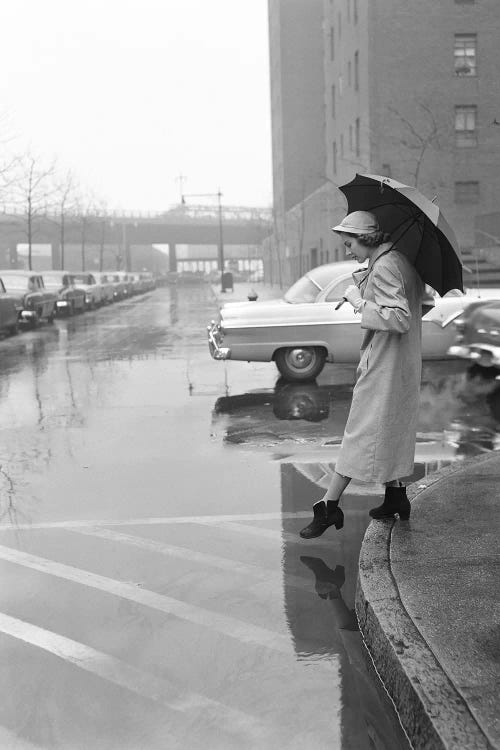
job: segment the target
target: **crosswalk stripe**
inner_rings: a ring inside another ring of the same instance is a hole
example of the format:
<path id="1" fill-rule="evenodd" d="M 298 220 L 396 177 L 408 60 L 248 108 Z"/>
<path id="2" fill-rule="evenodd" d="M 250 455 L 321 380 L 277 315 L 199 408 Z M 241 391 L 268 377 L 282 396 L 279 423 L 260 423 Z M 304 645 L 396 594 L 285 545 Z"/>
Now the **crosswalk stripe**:
<path id="1" fill-rule="evenodd" d="M 91 527 L 100 526 L 126 526 L 199 523 L 208 524 L 215 524 L 228 521 L 256 521 L 275 520 L 293 518 L 307 518 L 311 515 L 310 511 L 305 512 L 301 511 L 296 513 L 292 512 L 225 515 L 211 516 L 158 517 L 127 519 L 114 519 L 74 520 L 54 521 L 35 523 L 13 524 L 5 523 L 0 525 L 0 531 L 69 528 Z"/>
<path id="2" fill-rule="evenodd" d="M 261 539 L 276 542 L 280 542 L 285 541 L 289 544 L 299 544 L 303 546 L 304 542 L 298 534 L 293 534 L 283 531 L 258 527 L 248 524 L 229 521 L 220 521 L 207 524 L 214 528 L 222 529 L 231 532 L 235 532 L 246 535 L 258 537 Z M 319 545 L 324 544 L 324 539 L 307 539 L 308 548 L 311 545 Z M 205 522 L 200 521 L 197 523 L 205 525 Z M 311 514 L 307 514 L 308 519 Z"/>
<path id="3" fill-rule="evenodd" d="M 170 709 L 183 713 L 189 713 L 203 711 L 203 721 L 210 720 L 223 730 L 233 733 L 237 731 L 245 737 L 249 734 L 257 738 L 262 735 L 263 727 L 257 718 L 197 693 L 183 690 L 164 678 L 159 678 L 121 660 L 77 641 L 0 612 L 0 632 L 46 651 L 81 669 L 140 696 L 162 704 Z"/>
<path id="4" fill-rule="evenodd" d="M 272 571 L 257 565 L 245 563 L 214 555 L 200 552 L 190 548 L 176 546 L 134 535 L 127 534 L 104 528 L 71 528 L 64 530 L 87 536 L 100 538 L 113 542 L 130 545 L 137 548 L 170 557 L 174 557 L 194 562 L 203 566 L 208 566 L 229 572 L 240 576 L 256 578 L 269 585 L 270 590 L 280 589 L 283 584 L 283 577 L 281 572 L 277 574 Z M 286 580 L 287 586 L 308 591 L 313 591 L 310 578 L 287 575 Z"/>
<path id="5" fill-rule="evenodd" d="M 155 610 L 170 614 L 205 628 L 208 628 L 241 642 L 268 648 L 289 655 L 293 655 L 293 648 L 288 637 L 251 624 L 230 616 L 220 614 L 125 582 L 120 581 L 4 546 L 0 546 L 0 559 L 89 587 L 132 601 Z"/>

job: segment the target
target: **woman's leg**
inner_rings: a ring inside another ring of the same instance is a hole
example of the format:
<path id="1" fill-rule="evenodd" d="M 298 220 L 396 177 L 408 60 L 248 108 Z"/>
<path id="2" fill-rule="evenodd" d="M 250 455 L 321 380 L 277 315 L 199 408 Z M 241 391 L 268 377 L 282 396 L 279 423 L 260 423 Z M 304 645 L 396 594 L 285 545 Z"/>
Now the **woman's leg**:
<path id="1" fill-rule="evenodd" d="M 342 494 L 352 478 L 334 472 L 330 485 L 323 499 L 317 502 L 313 506 L 313 519 L 310 524 L 300 531 L 300 536 L 304 538 L 314 538 L 320 536 L 328 528 L 334 525 L 339 531 L 343 526 L 344 518 L 342 510 L 337 506 Z"/>
<path id="2" fill-rule="evenodd" d="M 351 481 L 350 477 L 343 476 L 335 471 L 327 491 L 323 499 L 326 502 L 338 502 L 346 488 Z"/>

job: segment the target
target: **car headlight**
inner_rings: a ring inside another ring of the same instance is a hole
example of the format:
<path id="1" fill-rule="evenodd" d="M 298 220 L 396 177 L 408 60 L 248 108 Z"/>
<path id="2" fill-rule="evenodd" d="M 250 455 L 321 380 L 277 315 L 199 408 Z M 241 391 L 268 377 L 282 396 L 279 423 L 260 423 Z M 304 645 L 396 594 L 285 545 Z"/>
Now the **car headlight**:
<path id="1" fill-rule="evenodd" d="M 91 303 L 92 301 L 92 295 L 90 294 L 86 294 L 85 297 L 85 302 L 87 303 Z"/>

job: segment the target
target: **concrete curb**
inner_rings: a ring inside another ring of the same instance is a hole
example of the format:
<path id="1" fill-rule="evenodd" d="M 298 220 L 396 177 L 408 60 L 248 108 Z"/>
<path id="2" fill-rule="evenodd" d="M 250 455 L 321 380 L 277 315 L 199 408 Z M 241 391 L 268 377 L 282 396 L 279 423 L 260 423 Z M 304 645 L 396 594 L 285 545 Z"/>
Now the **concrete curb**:
<path id="1" fill-rule="evenodd" d="M 404 606 L 391 570 L 390 549 L 392 531 L 395 521 L 389 520 L 382 522 L 372 522 L 367 529 L 360 552 L 358 581 L 355 606 L 361 633 L 376 670 L 398 713 L 402 725 L 414 750 L 492 750 L 492 746 L 473 717 L 466 703 L 444 671 Z M 410 486 L 408 494 L 412 501 L 428 488 L 444 480 L 450 475 L 467 470 L 468 466 L 491 460 L 491 454 L 452 465 Z"/>

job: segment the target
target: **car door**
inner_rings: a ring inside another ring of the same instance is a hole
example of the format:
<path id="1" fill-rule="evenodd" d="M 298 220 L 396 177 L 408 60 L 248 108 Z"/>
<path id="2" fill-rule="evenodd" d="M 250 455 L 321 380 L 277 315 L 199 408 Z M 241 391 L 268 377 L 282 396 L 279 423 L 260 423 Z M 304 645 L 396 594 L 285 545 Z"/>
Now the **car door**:
<path id="1" fill-rule="evenodd" d="M 16 325 L 17 321 L 17 313 L 13 299 L 7 295 L 5 288 L 1 279 L 0 280 L 0 331 Z"/>

